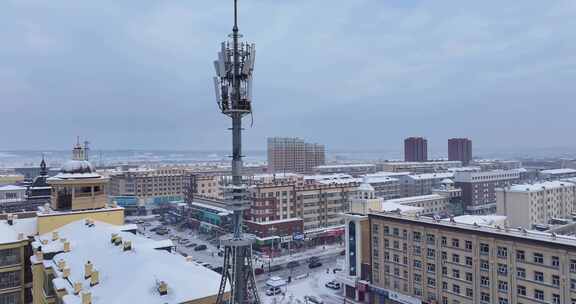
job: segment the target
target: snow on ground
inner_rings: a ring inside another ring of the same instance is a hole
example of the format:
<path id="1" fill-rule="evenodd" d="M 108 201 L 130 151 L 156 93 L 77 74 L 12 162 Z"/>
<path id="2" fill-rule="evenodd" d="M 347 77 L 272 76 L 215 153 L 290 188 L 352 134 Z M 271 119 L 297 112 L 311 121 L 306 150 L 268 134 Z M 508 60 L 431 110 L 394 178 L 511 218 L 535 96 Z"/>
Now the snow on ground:
<path id="1" fill-rule="evenodd" d="M 334 290 L 324 287 L 326 283 L 337 278 L 331 271 L 327 274 L 324 268 L 318 271 L 310 273 L 308 277 L 294 280 L 283 288 L 285 294 L 281 294 L 274 296 L 267 296 L 265 293 L 265 288 L 260 288 L 260 294 L 263 304 L 302 304 L 306 303 L 304 296 L 314 296 L 322 300 L 326 304 L 331 304 L 342 303 L 343 299 L 341 295 L 341 290 Z"/>

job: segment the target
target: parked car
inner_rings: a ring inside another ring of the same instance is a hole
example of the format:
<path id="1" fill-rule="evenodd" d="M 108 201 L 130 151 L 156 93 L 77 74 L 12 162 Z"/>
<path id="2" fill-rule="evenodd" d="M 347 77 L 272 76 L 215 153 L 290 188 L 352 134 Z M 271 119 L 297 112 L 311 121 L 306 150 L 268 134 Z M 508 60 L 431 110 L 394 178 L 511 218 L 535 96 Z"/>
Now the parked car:
<path id="1" fill-rule="evenodd" d="M 285 285 L 287 284 L 286 280 L 280 277 L 276 276 L 269 278 L 266 282 L 266 286 L 272 287 L 272 288 L 276 287 L 280 287 Z"/>
<path id="2" fill-rule="evenodd" d="M 331 281 L 327 283 L 326 282 L 325 286 L 331 289 L 337 290 L 340 289 L 340 283 L 335 281 Z"/>
<path id="3" fill-rule="evenodd" d="M 301 264 L 297 261 L 291 261 L 287 263 L 286 267 L 289 268 L 294 268 L 299 266 Z"/>
<path id="4" fill-rule="evenodd" d="M 272 272 L 281 270 L 283 267 L 280 265 L 273 265 L 275 266 L 271 266 L 269 269 L 269 272 Z"/>
<path id="5" fill-rule="evenodd" d="M 195 243 L 191 243 L 184 246 L 187 248 L 191 248 L 197 246 L 197 244 Z"/>
<path id="6" fill-rule="evenodd" d="M 306 303 L 321 304 L 323 304 L 323 301 L 317 297 L 313 296 L 305 296 L 304 298 Z"/>
<path id="7" fill-rule="evenodd" d="M 264 269 L 262 268 L 255 268 L 254 271 L 255 275 L 259 275 L 264 273 Z"/>
<path id="8" fill-rule="evenodd" d="M 181 239 L 177 242 L 179 242 L 179 244 L 185 244 L 189 242 L 191 240 L 185 239 Z"/>
<path id="9" fill-rule="evenodd" d="M 282 293 L 282 291 L 280 287 L 273 287 L 266 290 L 266 294 L 267 296 L 271 296 L 276 295 Z"/>
<path id="10" fill-rule="evenodd" d="M 322 265 L 322 263 L 318 261 L 314 262 L 312 262 L 307 266 L 311 269 L 315 268 L 323 266 Z"/>
<path id="11" fill-rule="evenodd" d="M 317 262 L 321 259 L 320 258 L 316 256 L 313 256 L 309 258 L 308 261 L 310 263 Z"/>
<path id="12" fill-rule="evenodd" d="M 193 249 L 196 251 L 202 251 L 207 249 L 207 246 L 202 244 L 197 246 Z"/>
<path id="13" fill-rule="evenodd" d="M 341 252 L 340 250 L 340 255 L 343 256 L 347 253 L 345 252 L 347 251 L 343 250 Z"/>

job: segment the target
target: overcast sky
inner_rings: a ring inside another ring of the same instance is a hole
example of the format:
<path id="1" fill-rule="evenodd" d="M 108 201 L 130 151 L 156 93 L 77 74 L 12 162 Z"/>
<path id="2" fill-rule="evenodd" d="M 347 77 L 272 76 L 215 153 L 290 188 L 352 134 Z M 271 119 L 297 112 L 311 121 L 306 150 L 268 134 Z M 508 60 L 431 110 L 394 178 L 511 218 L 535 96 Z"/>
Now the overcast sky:
<path id="1" fill-rule="evenodd" d="M 449 1 L 385 0 L 240 0 L 240 29 L 246 40 L 257 43 L 257 54 L 255 71 L 254 126 L 249 128 L 250 118 L 246 119 L 245 144 L 249 149 L 264 149 L 267 136 L 297 136 L 326 144 L 329 149 L 399 149 L 405 136 L 426 136 L 433 151 L 445 149 L 447 137 L 463 136 L 472 138 L 475 146 L 484 149 L 524 149 L 546 147 L 574 147 L 576 100 L 576 0 Z M 232 25 L 232 0 L 155 1 L 125 0 L 74 1 L 70 0 L 3 0 L 0 8 L 0 149 L 68 149 L 78 135 L 89 139 L 98 149 L 227 149 L 230 143 L 229 120 L 218 112 L 212 88 L 213 66 L 219 43 L 227 37 Z"/>

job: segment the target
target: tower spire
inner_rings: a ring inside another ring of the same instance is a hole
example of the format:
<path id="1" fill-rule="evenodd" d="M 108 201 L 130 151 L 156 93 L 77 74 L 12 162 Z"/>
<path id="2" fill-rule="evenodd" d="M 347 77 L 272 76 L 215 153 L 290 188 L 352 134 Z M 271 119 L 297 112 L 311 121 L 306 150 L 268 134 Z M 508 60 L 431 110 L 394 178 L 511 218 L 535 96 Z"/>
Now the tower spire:
<path id="1" fill-rule="evenodd" d="M 48 175 L 46 162 L 45 161 L 45 156 L 43 152 L 42 155 L 42 159 L 40 165 L 40 174 L 41 176 L 45 176 Z"/>

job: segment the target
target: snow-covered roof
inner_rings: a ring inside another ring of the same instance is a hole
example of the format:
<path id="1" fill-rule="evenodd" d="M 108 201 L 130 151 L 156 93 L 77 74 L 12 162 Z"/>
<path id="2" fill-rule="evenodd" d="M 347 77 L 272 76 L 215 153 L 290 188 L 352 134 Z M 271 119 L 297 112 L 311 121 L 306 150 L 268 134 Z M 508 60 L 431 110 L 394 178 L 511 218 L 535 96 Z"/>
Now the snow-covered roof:
<path id="1" fill-rule="evenodd" d="M 93 304 L 137 303 L 142 304 L 173 303 L 183 303 L 216 295 L 218 291 L 220 280 L 219 274 L 195 263 L 187 261 L 183 256 L 156 249 L 160 243 L 141 236 L 122 231 L 116 226 L 101 222 L 97 222 L 91 227 L 85 225 L 85 221 L 77 221 L 61 227 L 58 231 L 59 237 L 65 239 L 70 242 L 71 251 L 57 253 L 52 260 L 43 261 L 45 266 L 53 267 L 56 277 L 52 283 L 59 288 L 65 288 L 69 294 L 64 297 L 64 304 L 78 303 L 81 299 L 80 295 L 73 295 L 73 285 L 69 282 L 82 282 L 82 292 L 91 292 Z M 90 288 L 90 279 L 84 279 L 84 265 L 88 260 L 99 273 L 100 283 Z M 43 252 L 52 247 L 56 248 L 64 245 L 61 240 L 52 241 L 52 232 L 37 237 L 33 246 L 37 246 L 42 240 L 48 240 L 47 244 L 42 245 Z M 124 251 L 122 246 L 114 246 L 111 242 L 111 233 L 117 233 L 124 241 L 129 240 L 132 244 L 132 250 Z M 57 262 L 63 259 L 70 270 L 69 280 L 62 280 L 63 273 L 58 269 Z M 161 296 L 157 289 L 159 281 L 164 281 L 168 287 L 168 295 Z M 32 263 L 37 261 L 32 255 Z"/>
<path id="2" fill-rule="evenodd" d="M 388 176 L 378 175 L 366 175 L 363 177 L 363 181 L 368 183 L 371 184 L 382 183 L 395 182 L 399 181 L 397 180 L 399 179 Z"/>
<path id="3" fill-rule="evenodd" d="M 359 182 L 359 179 L 355 178 L 350 175 L 346 174 L 338 173 L 337 174 L 315 175 L 309 175 L 304 177 L 305 180 L 312 180 L 322 184 L 335 184 L 333 183 L 339 184 L 355 182 Z"/>
<path id="4" fill-rule="evenodd" d="M 417 213 L 423 211 L 424 209 L 420 207 L 416 207 L 412 206 L 404 205 L 397 203 L 387 201 L 383 201 L 381 204 L 381 210 L 384 212 L 394 212 L 398 211 L 402 213 L 408 212 L 412 212 Z"/>
<path id="5" fill-rule="evenodd" d="M 19 233 L 23 233 L 24 237 L 37 235 L 37 217 L 32 217 L 30 218 L 16 218 L 12 220 L 12 225 L 9 225 L 7 220 L 0 220 L 0 243 L 7 243 L 17 241 L 17 237 Z"/>
<path id="6" fill-rule="evenodd" d="M 563 188 L 569 186 L 574 186 L 574 184 L 570 182 L 562 181 L 546 181 L 538 183 L 530 184 L 525 184 L 513 185 L 505 189 L 508 192 L 532 192 L 545 190 Z"/>
<path id="7" fill-rule="evenodd" d="M 261 225 L 268 225 L 284 223 L 292 222 L 297 221 L 302 221 L 302 219 L 300 218 L 290 218 L 286 219 L 283 219 L 270 221 L 262 222 L 253 222 L 253 223 Z"/>
<path id="8" fill-rule="evenodd" d="M 450 179 L 444 179 L 440 182 L 443 184 L 454 184 L 454 181 Z"/>
<path id="9" fill-rule="evenodd" d="M 431 194 L 429 195 L 415 196 L 400 198 L 387 200 L 384 202 L 389 202 L 393 203 L 402 204 L 412 203 L 424 201 L 440 199 L 444 199 L 445 197 L 438 194 Z"/>
<path id="10" fill-rule="evenodd" d="M 374 167 L 377 165 L 373 164 L 336 164 L 332 165 L 323 165 L 317 166 L 314 168 L 319 169 L 328 169 L 347 168 L 359 168 L 370 167 Z"/>
<path id="11" fill-rule="evenodd" d="M 561 174 L 575 174 L 576 172 L 576 170 L 575 169 L 567 168 L 562 168 L 560 169 L 555 169 L 543 170 L 539 172 L 542 174 L 548 174 L 552 175 Z"/>
<path id="12" fill-rule="evenodd" d="M 0 191 L 25 191 L 26 189 L 25 187 L 14 185 L 0 185 Z"/>
<path id="13" fill-rule="evenodd" d="M 412 179 L 416 179 L 420 180 L 425 179 L 441 179 L 452 178 L 454 177 L 454 173 L 452 172 L 444 172 L 442 173 L 425 173 L 421 174 L 409 175 Z"/>
<path id="14" fill-rule="evenodd" d="M 358 191 L 369 192 L 373 192 L 375 191 L 374 187 L 371 186 L 370 183 L 364 181 L 363 183 L 359 185 L 357 189 Z"/>
<path id="15" fill-rule="evenodd" d="M 232 211 L 227 209 L 211 205 L 197 202 L 192 202 L 191 206 L 195 206 L 204 208 L 211 209 L 220 213 L 226 214 L 230 214 L 233 213 Z"/>
<path id="16" fill-rule="evenodd" d="M 504 225 L 506 220 L 506 216 L 500 215 L 463 215 L 461 216 L 453 217 L 453 220 L 457 223 L 473 225 L 475 224 L 479 225 L 488 226 Z M 443 221 L 450 221 L 449 217 L 448 219 L 443 219 Z"/>

